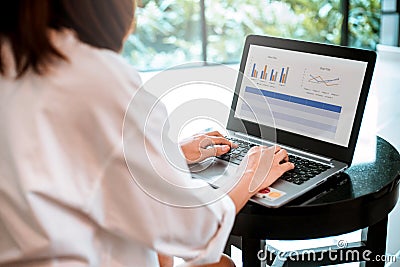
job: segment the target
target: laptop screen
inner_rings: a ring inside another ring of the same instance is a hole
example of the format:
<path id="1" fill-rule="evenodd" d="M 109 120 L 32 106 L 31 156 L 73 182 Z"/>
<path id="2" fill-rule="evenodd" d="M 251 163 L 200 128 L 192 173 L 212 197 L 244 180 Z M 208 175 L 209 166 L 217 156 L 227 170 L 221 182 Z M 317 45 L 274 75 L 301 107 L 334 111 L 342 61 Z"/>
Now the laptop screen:
<path id="1" fill-rule="evenodd" d="M 244 70 L 244 74 L 249 79 L 243 79 L 239 92 L 239 96 L 234 116 L 236 118 L 279 129 L 344 147 L 348 147 L 360 95 L 368 63 L 361 61 L 302 52 L 250 44 L 247 59 Z M 269 112 L 268 103 L 272 113 L 275 125 L 271 125 L 271 120 L 261 121 L 265 116 L 265 112 Z M 262 119 L 256 122 L 254 117 Z"/>

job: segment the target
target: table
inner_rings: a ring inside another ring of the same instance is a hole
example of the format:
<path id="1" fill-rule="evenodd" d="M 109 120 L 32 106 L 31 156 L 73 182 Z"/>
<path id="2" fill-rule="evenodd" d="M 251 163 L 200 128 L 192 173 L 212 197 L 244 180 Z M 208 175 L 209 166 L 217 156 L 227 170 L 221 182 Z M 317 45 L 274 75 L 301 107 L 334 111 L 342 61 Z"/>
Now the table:
<path id="1" fill-rule="evenodd" d="M 316 266 L 356 261 L 367 259 L 363 264 L 367 266 L 384 266 L 384 262 L 372 261 L 377 257 L 385 254 L 386 246 L 388 215 L 397 203 L 400 174 L 400 156 L 397 150 L 381 137 L 374 137 L 372 142 L 357 147 L 355 158 L 362 158 L 357 162 L 353 162 L 352 166 L 343 173 L 330 179 L 324 184 L 282 207 L 277 209 L 271 209 L 249 202 L 237 216 L 227 245 L 233 244 L 242 249 L 243 267 L 263 266 L 266 262 L 268 265 L 281 266 Z M 307 257 L 306 252 L 310 255 L 310 251 L 296 251 L 297 255 L 303 255 L 300 259 L 293 254 L 273 252 L 269 250 L 259 251 L 264 247 L 266 239 L 275 240 L 301 240 L 333 236 L 351 232 L 362 228 L 362 241 L 349 244 L 340 244 L 336 247 L 317 248 L 312 251 L 313 255 Z M 336 250 L 336 260 L 326 251 Z M 227 246 L 225 253 L 230 254 L 230 246 Z M 349 256 L 358 253 L 359 257 Z"/>

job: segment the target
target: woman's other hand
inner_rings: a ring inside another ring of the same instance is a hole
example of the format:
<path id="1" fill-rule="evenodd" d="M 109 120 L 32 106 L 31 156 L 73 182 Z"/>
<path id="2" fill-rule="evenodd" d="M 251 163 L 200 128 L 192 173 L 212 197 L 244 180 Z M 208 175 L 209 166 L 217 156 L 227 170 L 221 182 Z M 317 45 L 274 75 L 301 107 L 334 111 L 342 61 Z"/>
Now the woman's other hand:
<path id="1" fill-rule="evenodd" d="M 189 165 L 190 164 L 200 162 L 207 158 L 215 156 L 220 156 L 230 151 L 231 147 L 236 148 L 237 146 L 236 144 L 232 143 L 228 140 L 220 133 L 218 131 L 214 131 L 208 133 L 195 135 L 185 140 L 180 143 L 182 151 Z"/>
<path id="2" fill-rule="evenodd" d="M 246 156 L 241 163 L 239 169 L 242 175 L 239 182 L 229 193 L 229 195 L 233 201 L 236 207 L 236 212 L 239 212 L 241 208 L 245 205 L 250 198 L 255 195 L 258 191 L 267 187 L 274 183 L 282 174 L 294 168 L 294 164 L 289 162 L 289 159 L 286 150 L 282 149 L 278 146 L 267 147 L 263 146 L 257 146 L 250 149 Z"/>
<path id="3" fill-rule="evenodd" d="M 252 194 L 256 194 L 260 190 L 265 188 L 271 185 L 281 176 L 287 171 L 294 168 L 294 164 L 289 162 L 289 158 L 286 150 L 278 146 L 273 146 L 269 147 L 263 146 L 258 146 L 251 148 L 247 155 L 247 160 L 243 160 L 242 164 L 247 164 L 245 174 L 252 176 L 250 185 L 249 186 L 249 192 Z"/>

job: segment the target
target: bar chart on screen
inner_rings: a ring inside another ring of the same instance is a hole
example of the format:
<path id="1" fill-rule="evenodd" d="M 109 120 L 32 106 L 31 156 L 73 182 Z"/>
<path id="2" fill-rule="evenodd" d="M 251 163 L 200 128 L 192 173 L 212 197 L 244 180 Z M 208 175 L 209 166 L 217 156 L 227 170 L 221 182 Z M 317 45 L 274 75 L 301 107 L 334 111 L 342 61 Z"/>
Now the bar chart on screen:
<path id="1" fill-rule="evenodd" d="M 255 82 L 263 82 L 259 85 L 268 85 L 274 87 L 277 85 L 283 86 L 286 85 L 289 78 L 289 71 L 292 69 L 288 66 L 277 66 L 270 64 L 262 64 L 252 63 L 249 75 L 253 80 Z"/>

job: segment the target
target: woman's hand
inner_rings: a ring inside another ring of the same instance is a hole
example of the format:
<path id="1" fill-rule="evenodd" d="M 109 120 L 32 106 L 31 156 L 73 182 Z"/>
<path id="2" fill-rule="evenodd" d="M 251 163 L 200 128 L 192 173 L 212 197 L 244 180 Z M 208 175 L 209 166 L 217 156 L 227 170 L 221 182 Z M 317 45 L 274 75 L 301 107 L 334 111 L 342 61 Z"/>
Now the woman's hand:
<path id="1" fill-rule="evenodd" d="M 249 192 L 254 195 L 260 190 L 266 188 L 272 184 L 281 176 L 287 171 L 294 168 L 294 164 L 289 162 L 289 158 L 286 150 L 278 146 L 267 147 L 265 146 L 260 146 L 251 148 L 247 155 L 247 162 L 245 174 L 252 175 L 251 182 L 249 186 Z M 243 164 L 246 164 L 246 161 L 243 161 Z"/>
<path id="2" fill-rule="evenodd" d="M 289 159 L 286 150 L 282 149 L 278 146 L 268 147 L 262 146 L 258 146 L 250 149 L 248 153 L 241 163 L 239 169 L 242 176 L 239 182 L 229 193 L 229 195 L 233 201 L 236 207 L 236 212 L 239 212 L 241 208 L 245 205 L 250 198 L 255 195 L 258 191 L 267 187 L 274 183 L 282 174 L 294 168 L 294 164 L 289 162 Z"/>
<path id="3" fill-rule="evenodd" d="M 190 164 L 200 162 L 205 159 L 210 157 L 222 155 L 230 151 L 231 147 L 236 148 L 237 146 L 236 144 L 232 143 L 225 138 L 218 131 L 214 131 L 208 133 L 195 135 L 181 142 L 181 148 L 184 155 L 189 165 Z"/>

